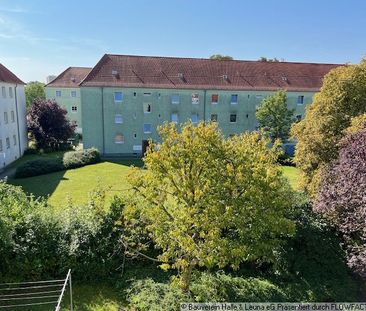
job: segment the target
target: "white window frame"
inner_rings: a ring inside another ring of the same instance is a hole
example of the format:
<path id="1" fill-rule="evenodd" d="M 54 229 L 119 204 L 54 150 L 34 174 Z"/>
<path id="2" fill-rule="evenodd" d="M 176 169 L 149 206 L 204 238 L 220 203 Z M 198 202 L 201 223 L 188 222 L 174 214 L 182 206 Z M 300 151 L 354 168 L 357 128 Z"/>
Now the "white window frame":
<path id="1" fill-rule="evenodd" d="M 304 95 L 299 95 L 297 98 L 297 105 L 303 105 L 304 103 Z M 301 101 L 298 100 L 301 98 Z"/>
<path id="2" fill-rule="evenodd" d="M 9 97 L 12 98 L 13 98 L 13 88 L 11 87 L 9 87 Z"/>
<path id="3" fill-rule="evenodd" d="M 199 120 L 199 118 L 198 113 L 192 113 L 191 116 L 191 121 L 193 124 L 197 124 Z M 197 117 L 196 118 L 196 121 L 193 120 L 193 116 Z"/>
<path id="4" fill-rule="evenodd" d="M 17 145 L 17 141 L 16 136 L 14 133 L 13 138 L 14 146 L 16 146 Z"/>
<path id="5" fill-rule="evenodd" d="M 197 93 L 192 93 L 191 98 L 193 106 L 194 105 L 198 105 L 199 103 L 199 94 Z"/>
<path id="6" fill-rule="evenodd" d="M 172 114 L 171 112 L 171 122 L 178 124 L 179 122 L 179 116 L 177 112 L 173 112 Z M 177 120 L 174 120 L 172 119 L 176 119 Z M 173 117 L 174 115 L 174 118 Z"/>
<path id="7" fill-rule="evenodd" d="M 174 94 L 172 94 L 171 97 L 171 104 L 176 105 L 180 104 L 180 95 L 176 93 Z M 174 97 L 178 98 L 176 99 L 178 100 L 174 100 Z"/>
<path id="8" fill-rule="evenodd" d="M 124 144 L 125 140 L 125 137 L 123 133 L 117 133 L 115 136 L 115 140 L 114 138 L 115 144 Z M 117 136 L 121 136 L 122 138 L 122 140 L 118 141 L 117 139 L 116 141 Z"/>
<path id="9" fill-rule="evenodd" d="M 5 98 L 6 98 L 6 89 L 4 85 L 2 88 L 2 97 Z"/>
<path id="10" fill-rule="evenodd" d="M 143 110 L 144 114 L 148 114 L 152 112 L 152 107 L 151 103 L 143 103 Z M 147 110 L 147 107 L 150 106 L 150 111 Z"/>
<path id="11" fill-rule="evenodd" d="M 238 104 L 238 94 L 231 94 L 231 104 L 234 105 Z M 236 100 L 234 103 L 233 99 L 233 96 L 236 96 Z"/>
<path id="12" fill-rule="evenodd" d="M 8 118 L 8 114 L 5 110 L 4 115 L 4 124 L 8 124 L 9 123 L 8 120 L 9 122 Z"/>
<path id="13" fill-rule="evenodd" d="M 115 124 L 123 124 L 123 118 L 122 114 L 115 114 Z M 120 120 L 120 122 L 116 122 L 119 121 Z"/>
<path id="14" fill-rule="evenodd" d="M 11 111 L 11 122 L 14 123 L 15 121 L 15 115 L 14 111 Z"/>
<path id="15" fill-rule="evenodd" d="M 230 113 L 229 119 L 230 123 L 233 123 L 231 124 L 236 123 L 237 123 L 237 114 L 235 113 Z M 231 121 L 231 116 L 235 116 L 235 121 Z"/>
<path id="16" fill-rule="evenodd" d="M 73 98 L 77 97 L 77 92 L 75 91 L 70 91 L 70 97 L 74 97 Z M 73 96 L 74 93 L 75 96 Z"/>
<path id="17" fill-rule="evenodd" d="M 6 139 L 6 148 L 9 149 L 10 149 L 10 139 L 8 136 Z"/>
<path id="18" fill-rule="evenodd" d="M 143 130 L 144 134 L 151 134 L 152 132 L 152 124 L 150 123 L 144 123 L 143 126 Z M 150 126 L 150 131 L 146 131 L 145 128 L 145 126 Z"/>
<path id="19" fill-rule="evenodd" d="M 219 94 L 211 94 L 211 104 L 216 105 L 218 104 L 219 100 Z M 217 96 L 217 100 L 215 101 L 213 101 L 213 97 L 216 96 Z"/>
<path id="20" fill-rule="evenodd" d="M 55 92 L 55 96 L 58 97 L 62 97 L 62 91 L 60 90 L 56 90 Z"/>
<path id="21" fill-rule="evenodd" d="M 115 92 L 114 93 L 114 102 L 117 103 L 121 103 L 123 100 L 123 92 L 117 91 Z M 116 94 L 121 94 L 121 99 L 120 100 L 116 100 Z"/>

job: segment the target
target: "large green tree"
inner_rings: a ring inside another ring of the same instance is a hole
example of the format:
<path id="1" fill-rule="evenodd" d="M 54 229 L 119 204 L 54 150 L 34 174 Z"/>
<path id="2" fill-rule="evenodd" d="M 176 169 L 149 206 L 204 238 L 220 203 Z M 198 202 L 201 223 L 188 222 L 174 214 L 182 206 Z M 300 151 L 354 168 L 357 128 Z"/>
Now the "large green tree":
<path id="1" fill-rule="evenodd" d="M 213 55 L 212 56 L 211 54 L 210 59 L 215 60 L 233 60 L 233 57 L 227 55 L 215 54 Z"/>
<path id="2" fill-rule="evenodd" d="M 238 268 L 243 261 L 257 260 L 270 262 L 274 260 L 276 249 L 281 243 L 282 237 L 290 235 L 294 232 L 294 223 L 287 218 L 287 212 L 292 203 L 292 191 L 276 162 L 280 148 L 276 142 L 273 147 L 269 147 L 270 141 L 256 133 L 239 135 L 226 140 L 215 123 L 193 125 L 187 122 L 179 132 L 174 124 L 167 124 L 159 129 L 162 140 L 161 144 L 155 145 L 151 144 L 144 158 L 146 170 L 136 168 L 130 176 L 129 181 L 133 189 L 126 199 L 125 218 L 127 225 L 137 232 L 137 239 L 141 237 L 141 227 L 147 234 L 161 252 L 159 258 L 163 268 L 176 268 L 179 273 L 178 282 L 184 290 L 189 288 L 192 270 L 198 266 L 212 267 L 217 266 Z"/>
<path id="3" fill-rule="evenodd" d="M 45 99 L 46 97 L 44 87 L 44 83 L 38 82 L 39 81 L 34 81 L 28 83 L 25 88 L 26 104 L 27 108 L 30 108 L 33 103 L 34 103 L 36 99 Z"/>
<path id="4" fill-rule="evenodd" d="M 287 107 L 287 96 L 285 91 L 281 90 L 273 95 L 265 98 L 256 112 L 256 117 L 258 121 L 260 126 L 266 134 L 273 140 L 280 139 L 284 142 L 288 139 L 292 123 L 295 121 L 294 116 L 294 110 Z"/>
<path id="5" fill-rule="evenodd" d="M 345 130 L 351 123 L 352 118 L 362 114 L 366 112 L 366 61 L 364 60 L 358 65 L 352 65 L 342 66 L 332 70 L 325 76 L 323 84 L 319 93 L 315 94 L 312 104 L 307 108 L 305 118 L 300 122 L 294 125 L 292 129 L 292 135 L 298 142 L 296 147 L 295 158 L 296 165 L 303 171 L 303 185 L 312 195 L 317 191 L 320 173 L 329 163 L 338 157 L 339 143 L 345 134 Z"/>

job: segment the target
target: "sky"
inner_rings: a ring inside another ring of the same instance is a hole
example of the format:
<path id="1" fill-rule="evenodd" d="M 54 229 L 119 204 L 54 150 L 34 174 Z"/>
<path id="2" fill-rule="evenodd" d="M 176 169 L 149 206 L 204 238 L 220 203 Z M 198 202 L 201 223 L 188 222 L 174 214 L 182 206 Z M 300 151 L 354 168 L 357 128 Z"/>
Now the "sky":
<path id="1" fill-rule="evenodd" d="M 0 0 L 0 62 L 26 82 L 37 80 L 44 82 L 47 75 L 57 75 L 70 66 L 94 66 L 105 53 L 120 54 L 208 58 L 212 54 L 230 55 L 235 59 L 256 60 L 262 56 L 270 58 L 276 57 L 285 61 L 331 63 L 358 63 L 366 54 L 366 0 L 164 0 L 6 0 Z"/>

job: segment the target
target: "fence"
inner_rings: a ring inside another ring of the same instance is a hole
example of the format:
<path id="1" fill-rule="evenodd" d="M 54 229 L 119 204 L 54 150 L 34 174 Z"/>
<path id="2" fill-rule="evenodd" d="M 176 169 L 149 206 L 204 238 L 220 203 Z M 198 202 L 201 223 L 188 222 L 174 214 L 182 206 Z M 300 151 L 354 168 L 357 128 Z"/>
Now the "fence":
<path id="1" fill-rule="evenodd" d="M 71 270 L 69 270 L 65 279 L 59 279 L 42 281 L 7 283 L 0 284 L 0 310 L 19 310 L 27 308 L 37 307 L 37 309 L 41 306 L 49 306 L 56 311 L 60 310 L 61 306 L 67 287 L 69 287 L 70 303 L 70 311 L 73 311 L 72 285 L 71 274 Z"/>

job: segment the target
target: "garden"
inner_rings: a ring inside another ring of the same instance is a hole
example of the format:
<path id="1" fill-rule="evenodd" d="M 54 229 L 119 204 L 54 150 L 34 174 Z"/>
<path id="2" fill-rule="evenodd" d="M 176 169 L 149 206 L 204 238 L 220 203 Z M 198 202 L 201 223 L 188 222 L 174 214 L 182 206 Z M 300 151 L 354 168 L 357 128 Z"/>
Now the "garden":
<path id="1" fill-rule="evenodd" d="M 290 111 L 286 110 L 286 93 L 281 91 L 265 100 L 257 115 L 263 131 L 224 137 L 216 123 L 186 123 L 179 128 L 173 123 L 160 127 L 161 143 L 157 146 L 151 143 L 142 161 L 113 160 L 101 159 L 97 149 L 66 151 L 55 141 L 41 143 L 60 151 L 51 153 L 37 151 L 24 157 L 14 164 L 15 177 L 0 183 L 0 280 L 4 282 L 49 279 L 65 276 L 68 269 L 73 270 L 75 310 L 88 311 L 116 311 L 122 306 L 127 310 L 172 311 L 179 310 L 179 304 L 186 301 L 203 302 L 211 301 L 232 302 L 310 302 L 363 301 L 365 297 L 364 281 L 366 277 L 365 203 L 364 196 L 366 189 L 366 61 L 360 64 L 334 69 L 325 77 L 323 86 L 308 109 L 304 120 L 293 124 Z M 293 162 L 283 158 L 280 139 L 285 140 L 290 135 L 298 141 Z M 275 124 L 265 111 L 282 112 L 288 126 Z M 70 310 L 65 296 L 63 310 Z M 267 109 L 272 105 L 279 108 Z"/>

